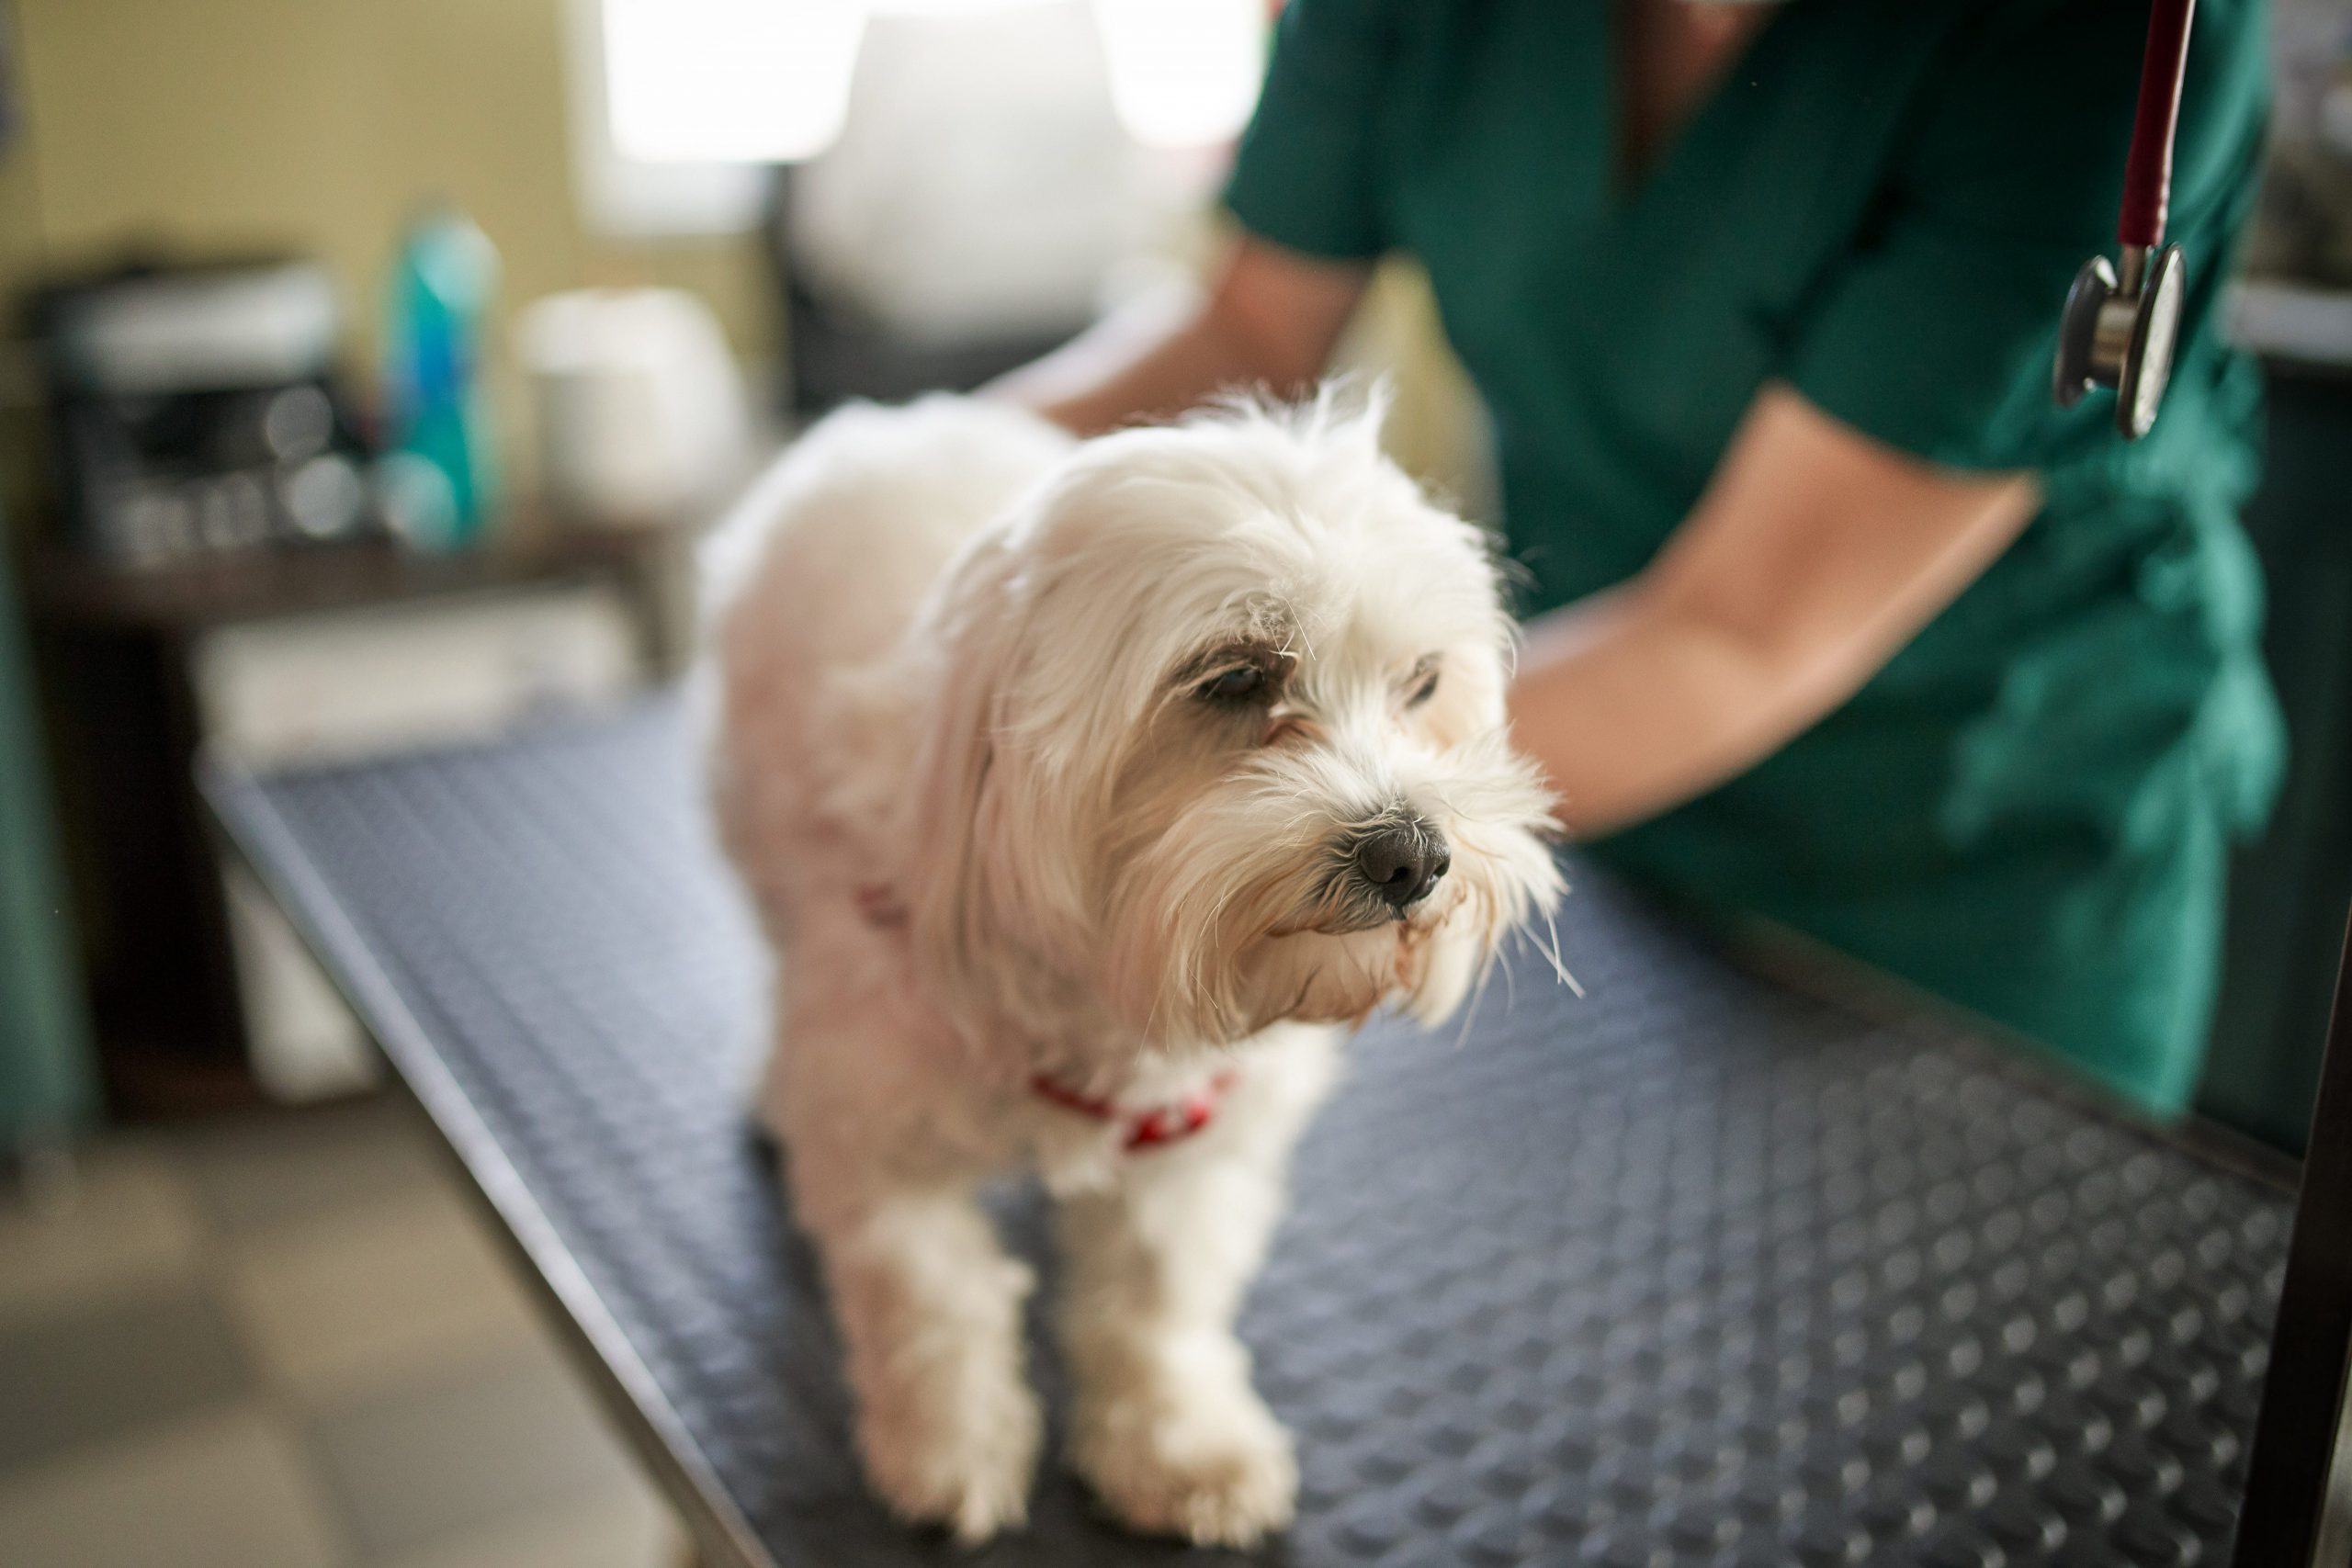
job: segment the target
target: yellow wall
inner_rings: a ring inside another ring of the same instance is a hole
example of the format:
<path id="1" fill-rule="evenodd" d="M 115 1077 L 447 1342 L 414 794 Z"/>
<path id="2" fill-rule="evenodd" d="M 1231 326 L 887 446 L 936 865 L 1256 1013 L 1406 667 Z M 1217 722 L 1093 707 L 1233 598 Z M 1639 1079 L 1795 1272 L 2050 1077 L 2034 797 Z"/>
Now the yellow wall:
<path id="1" fill-rule="evenodd" d="M 672 283 L 703 294 L 748 358 L 773 357 L 763 269 L 752 237 L 622 243 L 585 233 L 571 194 L 561 0 L 14 0 L 26 132 L 0 156 L 0 284 L 12 293 L 39 258 L 56 265 L 104 258 L 124 243 L 145 237 L 201 251 L 288 249 L 326 261 L 342 288 L 363 364 L 376 357 L 385 276 L 402 220 L 421 200 L 446 196 L 480 223 L 503 253 L 505 308 L 581 283 Z M 519 429 L 520 401 L 510 368 L 499 389 L 510 432 Z"/>

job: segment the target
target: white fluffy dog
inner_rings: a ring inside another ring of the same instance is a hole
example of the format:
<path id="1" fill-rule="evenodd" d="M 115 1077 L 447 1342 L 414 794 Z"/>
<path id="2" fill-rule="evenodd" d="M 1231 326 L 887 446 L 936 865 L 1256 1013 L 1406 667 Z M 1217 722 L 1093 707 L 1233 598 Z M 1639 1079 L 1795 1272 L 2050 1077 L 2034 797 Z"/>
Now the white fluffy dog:
<path id="1" fill-rule="evenodd" d="M 820 1247 L 843 1337 L 866 1474 L 895 1511 L 976 1541 L 1023 1520 L 1042 1423 L 1023 1371 L 1023 1306 L 1032 1275 L 1004 1254 L 974 1193 L 992 1175 L 1032 1167 L 1055 1196 L 1068 1278 L 1058 1322 L 1075 1389 L 1070 1460 L 1132 1528 L 1240 1545 L 1290 1521 L 1297 1476 L 1288 1437 L 1255 1393 L 1231 1321 L 1279 1214 L 1288 1149 L 1330 1080 L 1340 1030 L 1392 1000 L 1433 1021 L 1459 1004 L 1509 931 L 1558 897 L 1545 791 L 1507 741 L 1502 697 L 1512 636 L 1484 536 L 1430 505 L 1377 448 L 1377 414 L 1241 408 L 1080 444 L 1023 412 L 943 397 L 903 409 L 853 408 L 809 432 L 711 544 L 716 792 L 724 837 L 780 960 L 774 1043 L 760 1111 L 788 1148 L 798 1217 Z"/>

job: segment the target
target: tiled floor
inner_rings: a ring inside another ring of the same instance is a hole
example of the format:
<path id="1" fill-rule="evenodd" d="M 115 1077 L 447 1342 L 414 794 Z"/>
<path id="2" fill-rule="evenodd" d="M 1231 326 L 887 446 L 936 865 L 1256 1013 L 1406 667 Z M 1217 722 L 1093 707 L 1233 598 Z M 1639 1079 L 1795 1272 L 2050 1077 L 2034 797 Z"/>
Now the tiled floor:
<path id="1" fill-rule="evenodd" d="M 404 1104 L 376 1101 L 111 1136 L 85 1152 L 71 1191 L 40 1196 L 0 1185 L 0 1562 L 17 1568 L 669 1568 L 682 1559 L 679 1532 L 537 1321 L 536 1310 Z"/>

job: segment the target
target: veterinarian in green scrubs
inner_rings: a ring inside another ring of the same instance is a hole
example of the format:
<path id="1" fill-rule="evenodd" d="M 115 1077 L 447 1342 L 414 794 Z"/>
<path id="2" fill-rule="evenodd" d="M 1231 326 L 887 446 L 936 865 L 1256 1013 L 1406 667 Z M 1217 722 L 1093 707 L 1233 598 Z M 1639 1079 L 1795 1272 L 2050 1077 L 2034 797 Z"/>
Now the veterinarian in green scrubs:
<path id="1" fill-rule="evenodd" d="M 1503 525 L 1533 623 L 1513 703 L 1517 738 L 1553 774 L 1571 829 L 1604 862 L 1682 896 L 1797 928 L 2033 1038 L 2150 1109 L 2177 1111 L 2193 1090 L 2216 983 L 2226 848 L 2267 809 L 2282 735 L 2257 649 L 2260 576 L 2235 514 L 2256 478 L 2256 376 L 2221 339 L 2220 287 L 2254 192 L 2267 108 L 2263 15 L 2253 0 L 2208 0 L 2197 8 L 2170 220 L 2191 269 L 2177 374 L 2153 435 L 2123 443 L 2105 395 L 2061 413 L 2048 391 L 2058 306 L 2084 257 L 2110 249 L 2147 10 L 2133 0 L 1815 0 L 1752 6 L 1653 0 L 1293 0 L 1226 198 L 1246 233 L 1197 317 L 1146 332 L 1104 331 L 1005 387 L 1080 430 L 1179 407 L 1231 380 L 1301 385 L 1319 372 L 1376 256 L 1401 250 L 1427 267 L 1449 336 L 1491 409 L 1503 479 Z"/>

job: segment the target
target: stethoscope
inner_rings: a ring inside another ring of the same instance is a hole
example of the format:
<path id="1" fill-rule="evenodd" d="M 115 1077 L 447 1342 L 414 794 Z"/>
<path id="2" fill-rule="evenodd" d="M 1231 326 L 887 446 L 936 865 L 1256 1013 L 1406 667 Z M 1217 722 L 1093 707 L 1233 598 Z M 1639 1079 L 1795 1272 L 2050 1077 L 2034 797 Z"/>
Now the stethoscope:
<path id="1" fill-rule="evenodd" d="M 2095 385 L 2117 391 L 2116 425 L 2126 439 L 2138 439 L 2151 429 L 2168 380 L 2185 290 L 2184 265 L 2178 246 L 2164 244 L 2176 126 L 2194 0 L 2154 0 L 2118 226 L 2120 276 L 2104 256 L 2093 257 L 2077 274 L 2064 306 L 2053 371 L 2053 396 L 2060 408 L 2073 408 Z"/>

